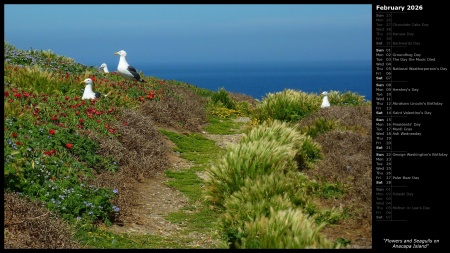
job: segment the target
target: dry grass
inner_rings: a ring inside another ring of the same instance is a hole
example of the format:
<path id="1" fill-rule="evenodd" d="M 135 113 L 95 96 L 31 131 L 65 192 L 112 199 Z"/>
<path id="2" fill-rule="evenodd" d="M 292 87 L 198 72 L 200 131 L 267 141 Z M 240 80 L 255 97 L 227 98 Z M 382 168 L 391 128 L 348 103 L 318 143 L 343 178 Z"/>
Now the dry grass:
<path id="1" fill-rule="evenodd" d="M 168 93 L 163 102 L 147 102 L 141 108 L 144 114 L 152 118 L 154 122 L 160 124 L 178 129 L 184 129 L 197 132 L 201 130 L 201 126 L 207 122 L 207 118 L 205 110 L 206 99 L 199 96 L 192 90 L 184 86 L 167 83 L 167 88 L 177 93 L 173 94 Z"/>
<path id="2" fill-rule="evenodd" d="M 69 249 L 82 248 L 82 246 L 72 240 L 71 237 L 72 233 L 68 225 L 61 219 L 46 209 L 44 204 L 32 201 L 28 198 L 23 198 L 16 193 L 8 193 L 4 192 L 4 249 Z"/>
<path id="3" fill-rule="evenodd" d="M 339 182 L 346 185 L 347 192 L 342 199 L 335 199 L 322 203 L 327 206 L 342 207 L 351 210 L 351 216 L 339 224 L 327 227 L 323 230 L 332 239 L 336 239 L 340 237 L 348 239 L 353 243 L 368 247 L 371 246 L 372 224 L 372 106 L 346 106 L 338 107 L 336 106 L 321 110 L 317 113 L 299 122 L 299 126 L 305 126 L 319 117 L 336 120 L 340 127 L 324 134 L 318 136 L 314 140 L 322 146 L 322 150 L 324 154 L 324 158 L 316 164 L 316 168 L 312 170 L 303 171 L 308 176 L 329 182 L 335 183 Z"/>

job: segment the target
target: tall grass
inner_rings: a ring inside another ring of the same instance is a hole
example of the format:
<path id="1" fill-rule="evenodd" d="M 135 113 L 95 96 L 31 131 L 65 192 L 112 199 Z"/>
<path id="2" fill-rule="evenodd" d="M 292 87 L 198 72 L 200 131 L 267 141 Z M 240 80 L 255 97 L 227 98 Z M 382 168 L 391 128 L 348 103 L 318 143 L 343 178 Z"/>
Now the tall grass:
<path id="1" fill-rule="evenodd" d="M 328 97 L 329 101 L 332 106 L 343 106 L 341 105 L 348 106 L 371 105 L 370 104 L 372 103 L 370 101 L 366 100 L 364 96 L 362 96 L 355 92 L 348 91 L 344 92 L 335 91 L 332 91 L 328 92 Z"/>
<path id="2" fill-rule="evenodd" d="M 255 179 L 246 179 L 242 187 L 225 200 L 224 205 L 226 211 L 222 216 L 221 221 L 229 242 L 232 245 L 239 243 L 246 234 L 245 224 L 263 216 L 270 217 L 274 208 L 276 210 L 284 210 L 290 208 L 296 208 L 310 205 L 307 196 L 307 192 L 300 188 L 300 182 L 306 183 L 307 178 L 298 173 L 294 172 L 282 173 L 274 172 L 267 175 L 260 176 Z"/>
<path id="3" fill-rule="evenodd" d="M 242 238 L 241 242 L 236 244 L 236 248 L 243 248 L 278 249 L 307 249 L 330 248 L 335 248 L 334 244 L 322 236 L 320 232 L 324 224 L 318 225 L 318 226 L 311 220 L 299 209 L 289 209 L 275 211 L 272 206 L 271 211 L 272 215 L 270 217 L 262 216 L 255 219 L 255 221 L 249 222 L 246 223 L 246 236 Z"/>
<path id="4" fill-rule="evenodd" d="M 264 121 L 268 119 L 275 119 L 288 122 L 297 121 L 319 110 L 321 102 L 321 98 L 316 95 L 303 92 L 291 89 L 284 89 L 283 91 L 274 93 L 269 93 L 264 97 L 262 98 L 262 102 L 256 109 L 253 116 L 259 121 Z"/>
<path id="5" fill-rule="evenodd" d="M 207 195 L 207 199 L 216 205 L 222 206 L 225 199 L 238 190 L 243 185 L 246 178 L 254 179 L 261 175 L 270 173 L 274 171 L 281 173 L 291 170 L 295 170 L 297 165 L 294 159 L 296 152 L 288 145 L 281 145 L 276 141 L 257 140 L 251 142 L 234 145 L 230 145 L 225 155 L 219 159 L 217 163 L 211 167 L 206 172 L 209 179 L 206 183 Z"/>
<path id="6" fill-rule="evenodd" d="M 276 120 L 265 121 L 261 124 L 254 127 L 246 132 L 241 139 L 241 143 L 249 142 L 249 141 L 261 139 L 278 141 L 280 145 L 293 145 L 292 148 L 296 151 L 295 159 L 298 163 L 298 167 L 302 169 L 307 169 L 311 168 L 315 162 L 323 157 L 320 145 L 313 140 L 310 136 L 302 134 L 298 129 L 287 122 Z"/>

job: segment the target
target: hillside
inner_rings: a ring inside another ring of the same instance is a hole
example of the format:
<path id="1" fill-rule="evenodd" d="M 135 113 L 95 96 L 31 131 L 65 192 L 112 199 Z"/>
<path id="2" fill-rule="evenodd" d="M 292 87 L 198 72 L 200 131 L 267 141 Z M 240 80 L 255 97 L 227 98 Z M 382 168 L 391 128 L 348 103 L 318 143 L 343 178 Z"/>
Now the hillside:
<path id="1" fill-rule="evenodd" d="M 363 102 L 357 94 L 330 92 L 330 108 L 319 109 L 321 96 L 297 92 L 280 93 L 281 98 L 295 96 L 309 102 L 310 111 L 303 110 L 301 105 L 288 106 L 291 100 L 287 98 L 283 108 L 291 108 L 286 117 L 271 108 L 270 98 L 257 101 L 244 94 L 229 93 L 225 90 L 211 91 L 173 80 L 163 80 L 150 76 L 141 84 L 123 81 L 115 72 L 107 75 L 94 68 L 79 64 L 70 59 L 47 51 L 19 50 L 5 42 L 4 117 L 4 156 L 5 160 L 4 219 L 5 249 L 14 248 L 229 248 L 233 245 L 243 246 L 241 239 L 236 240 L 223 227 L 224 217 L 229 214 L 226 208 L 207 201 L 210 176 L 214 166 L 220 166 L 222 158 L 251 130 L 278 119 L 310 141 L 313 147 L 319 147 L 316 160 L 309 153 L 299 163 L 296 173 L 306 178 L 296 192 L 308 200 L 295 202 L 295 209 L 303 210 L 320 229 L 320 234 L 335 247 L 371 248 L 372 225 L 372 156 L 372 108 L 370 103 Z M 82 80 L 88 77 L 94 80 L 94 89 L 109 97 L 93 100 L 81 100 Z M 308 162 L 300 166 L 303 160 Z"/>

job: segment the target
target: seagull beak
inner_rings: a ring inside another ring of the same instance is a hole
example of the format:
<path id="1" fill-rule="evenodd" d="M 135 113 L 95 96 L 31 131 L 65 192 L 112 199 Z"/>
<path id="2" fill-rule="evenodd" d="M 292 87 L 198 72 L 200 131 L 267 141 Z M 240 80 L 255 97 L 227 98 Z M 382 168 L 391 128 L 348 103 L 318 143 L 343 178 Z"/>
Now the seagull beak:
<path id="1" fill-rule="evenodd" d="M 85 82 L 83 81 L 81 81 L 80 84 L 85 84 Z"/>
<path id="2" fill-rule="evenodd" d="M 119 55 L 119 53 L 117 52 L 115 52 L 114 55 Z"/>

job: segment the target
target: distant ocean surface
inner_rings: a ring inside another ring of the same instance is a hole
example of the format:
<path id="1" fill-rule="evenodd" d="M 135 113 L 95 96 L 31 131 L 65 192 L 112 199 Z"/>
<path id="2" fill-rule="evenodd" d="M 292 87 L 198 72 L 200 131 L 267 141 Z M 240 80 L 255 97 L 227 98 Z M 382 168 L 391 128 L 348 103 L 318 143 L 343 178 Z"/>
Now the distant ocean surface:
<path id="1" fill-rule="evenodd" d="M 169 63 L 141 65 L 137 70 L 142 70 L 145 76 L 153 76 L 157 78 L 169 80 L 175 80 L 211 90 L 216 91 L 222 88 L 230 92 L 241 93 L 260 99 L 267 96 L 267 93 L 273 93 L 281 91 L 288 88 L 303 91 L 309 93 L 319 93 L 332 90 L 343 92 L 351 91 L 363 96 L 368 100 L 372 100 L 372 61 L 331 61 L 329 62 L 308 62 L 286 63 L 188 63 L 179 63 L 169 64 Z"/>

